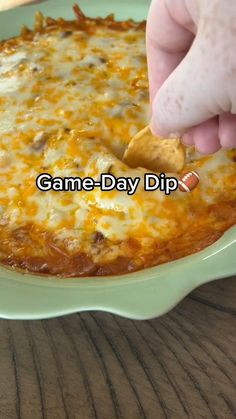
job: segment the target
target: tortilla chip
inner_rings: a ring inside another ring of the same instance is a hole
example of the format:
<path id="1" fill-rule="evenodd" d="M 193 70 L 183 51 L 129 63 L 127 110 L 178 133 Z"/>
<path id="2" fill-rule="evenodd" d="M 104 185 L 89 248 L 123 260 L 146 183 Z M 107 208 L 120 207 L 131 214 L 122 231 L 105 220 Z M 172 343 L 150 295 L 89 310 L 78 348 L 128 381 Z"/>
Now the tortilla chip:
<path id="1" fill-rule="evenodd" d="M 169 172 L 178 173 L 183 169 L 185 162 L 185 149 L 180 140 L 181 139 L 161 139 L 153 135 L 149 126 L 147 126 L 132 138 L 123 156 L 123 161 L 131 168 L 141 167 L 158 173 L 163 172 Z"/>

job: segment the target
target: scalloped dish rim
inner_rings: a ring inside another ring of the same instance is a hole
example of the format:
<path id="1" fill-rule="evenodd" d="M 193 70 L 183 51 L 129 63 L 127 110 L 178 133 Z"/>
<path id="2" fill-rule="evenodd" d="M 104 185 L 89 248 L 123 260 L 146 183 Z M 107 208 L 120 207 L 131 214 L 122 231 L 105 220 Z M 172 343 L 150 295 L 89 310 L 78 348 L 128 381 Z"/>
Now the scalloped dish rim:
<path id="1" fill-rule="evenodd" d="M 11 319 L 43 319 L 90 310 L 100 310 L 139 320 L 154 318 L 167 312 L 177 304 L 190 292 L 197 287 L 212 280 L 236 275 L 236 226 L 232 226 L 219 240 L 210 246 L 199 252 L 174 261 L 143 270 L 128 274 L 115 276 L 63 279 L 53 277 L 28 274 L 23 274 L 0 265 L 0 317 Z M 18 20 L 19 24 L 33 19 L 33 12 L 38 9 L 49 15 L 57 3 L 57 12 L 60 16 L 64 9 L 67 18 L 69 7 L 76 2 L 69 0 L 52 0 L 47 3 L 35 6 L 23 7 L 7 12 L 0 13 L 0 39 L 7 37 L 12 33 L 13 23 L 8 25 L 9 19 Z M 88 15 L 92 11 L 91 15 L 107 14 L 114 11 L 118 18 L 125 18 L 124 14 L 129 12 L 131 17 L 137 20 L 145 18 L 148 8 L 149 0 L 138 0 L 134 11 L 131 4 L 126 4 L 125 0 L 111 0 L 100 0 L 99 7 L 95 5 L 96 0 L 91 0 L 89 6 L 86 0 L 78 1 Z"/>

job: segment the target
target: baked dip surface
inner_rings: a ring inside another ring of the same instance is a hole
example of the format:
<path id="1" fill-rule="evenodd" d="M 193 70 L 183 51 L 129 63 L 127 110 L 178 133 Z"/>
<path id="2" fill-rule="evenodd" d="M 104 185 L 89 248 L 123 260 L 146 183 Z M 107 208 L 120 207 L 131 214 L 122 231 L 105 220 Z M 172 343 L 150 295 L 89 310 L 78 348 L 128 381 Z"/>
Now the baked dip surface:
<path id="1" fill-rule="evenodd" d="M 184 193 L 178 190 L 168 196 L 159 190 L 145 191 L 141 182 L 133 196 L 118 190 L 106 191 L 96 188 L 90 191 L 40 191 L 36 185 L 36 178 L 44 172 L 54 177 L 88 177 L 98 180 L 102 173 L 109 173 L 117 177 L 143 177 L 146 170 L 142 168 L 131 169 L 121 161 L 125 148 L 132 137 L 149 122 L 149 104 L 145 44 L 145 22 L 137 23 L 132 21 L 116 22 L 113 17 L 91 19 L 84 16 L 79 8 L 75 6 L 76 20 L 72 21 L 45 19 L 38 12 L 34 32 L 24 28 L 20 37 L 0 42 L 0 256 L 0 261 L 6 265 L 32 272 L 59 275 L 64 277 L 121 274 L 168 262 L 198 251 L 216 241 L 236 220 L 236 151 L 222 151 L 210 156 L 202 156 L 192 148 L 187 149 L 187 160 L 183 173 L 193 170 L 198 172 L 200 179 L 199 186 L 190 193 Z"/>

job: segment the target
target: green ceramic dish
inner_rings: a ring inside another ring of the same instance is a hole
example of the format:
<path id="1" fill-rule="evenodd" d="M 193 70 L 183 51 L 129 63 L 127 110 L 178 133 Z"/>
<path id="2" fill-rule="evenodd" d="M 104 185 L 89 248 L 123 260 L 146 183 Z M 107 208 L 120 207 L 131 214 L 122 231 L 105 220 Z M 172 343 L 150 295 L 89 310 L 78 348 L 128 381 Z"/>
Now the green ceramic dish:
<path id="1" fill-rule="evenodd" d="M 192 290 L 200 285 L 215 279 L 236 275 L 236 226 L 227 231 L 225 235 L 213 245 L 197 254 L 153 268 L 123 276 L 99 278 L 90 278 L 63 280 L 54 278 L 20 274 L 4 268 L 0 268 L 0 316 L 5 318 L 18 319 L 37 319 L 53 317 L 80 311 L 91 310 L 101 310 L 110 312 L 135 319 L 146 319 L 158 316 L 168 311 Z M 52 0 L 37 6 L 23 7 L 8 12 L 0 13 L 0 39 L 6 38 L 18 34 L 22 24 L 32 25 L 34 12 L 38 8 L 47 15 L 68 18 L 72 17 L 71 7 L 75 1 L 65 0 Z M 133 0 L 129 2 L 125 0 L 80 0 L 80 5 L 87 14 L 92 16 L 105 15 L 114 11 L 118 19 L 123 19 L 130 17 L 139 20 L 146 18 L 149 4 L 149 0 Z"/>

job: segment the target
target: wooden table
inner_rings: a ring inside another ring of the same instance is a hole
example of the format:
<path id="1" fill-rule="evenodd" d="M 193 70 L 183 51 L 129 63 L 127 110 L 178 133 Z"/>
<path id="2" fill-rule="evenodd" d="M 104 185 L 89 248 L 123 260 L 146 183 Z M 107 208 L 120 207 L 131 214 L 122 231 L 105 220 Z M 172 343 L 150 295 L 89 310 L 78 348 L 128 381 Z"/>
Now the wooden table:
<path id="1" fill-rule="evenodd" d="M 95 312 L 76 315 L 45 321 L 12 321 L 0 320 L 0 419 L 65 419 L 111 419 L 115 418 L 136 419 L 188 418 L 205 419 L 215 418 L 224 419 L 236 418 L 236 278 L 213 282 L 195 291 L 168 314 L 158 319 L 147 321 L 132 321 L 108 314 Z"/>

